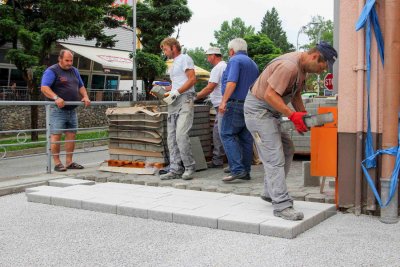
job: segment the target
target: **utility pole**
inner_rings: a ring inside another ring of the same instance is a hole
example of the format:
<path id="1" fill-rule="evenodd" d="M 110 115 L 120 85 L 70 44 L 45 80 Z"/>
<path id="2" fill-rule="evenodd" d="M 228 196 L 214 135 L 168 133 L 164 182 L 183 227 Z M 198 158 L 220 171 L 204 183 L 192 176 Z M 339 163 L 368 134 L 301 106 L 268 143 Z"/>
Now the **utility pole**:
<path id="1" fill-rule="evenodd" d="M 132 63 L 133 61 L 132 70 L 132 77 L 133 85 L 132 89 L 133 97 L 133 101 L 137 101 L 137 78 L 136 59 L 136 55 L 137 37 L 136 30 L 137 32 L 136 17 L 136 0 L 132 0 L 132 9 L 133 21 L 132 25 L 133 31 L 133 52 Z"/>

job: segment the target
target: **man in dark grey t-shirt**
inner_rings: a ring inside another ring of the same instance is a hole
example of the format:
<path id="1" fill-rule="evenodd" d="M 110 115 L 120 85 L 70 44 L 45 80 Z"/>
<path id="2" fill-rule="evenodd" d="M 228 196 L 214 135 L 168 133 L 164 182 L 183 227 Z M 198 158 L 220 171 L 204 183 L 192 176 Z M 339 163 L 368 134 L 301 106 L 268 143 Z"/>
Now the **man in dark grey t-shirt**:
<path id="1" fill-rule="evenodd" d="M 55 101 L 56 106 L 51 106 L 50 111 L 51 148 L 52 153 L 55 166 L 54 171 L 65 171 L 68 169 L 83 169 L 83 166 L 72 161 L 75 144 L 76 128 L 78 128 L 77 114 L 75 110 L 76 106 L 65 106 L 64 101 L 80 101 L 84 102 L 86 107 L 90 105 L 90 101 L 78 70 L 72 66 L 73 62 L 73 55 L 71 51 L 67 50 L 61 50 L 58 58 L 59 63 L 51 66 L 44 72 L 41 84 L 41 92 L 48 98 Z M 66 166 L 62 164 L 59 157 L 60 151 L 60 142 L 62 132 L 65 133 Z"/>

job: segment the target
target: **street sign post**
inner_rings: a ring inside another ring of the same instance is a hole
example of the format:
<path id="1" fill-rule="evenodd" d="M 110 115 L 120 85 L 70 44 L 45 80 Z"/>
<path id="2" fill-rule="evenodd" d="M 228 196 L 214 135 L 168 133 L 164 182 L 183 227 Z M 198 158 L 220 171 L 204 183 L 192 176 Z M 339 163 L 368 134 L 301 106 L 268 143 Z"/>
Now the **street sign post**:
<path id="1" fill-rule="evenodd" d="M 333 90 L 333 74 L 331 73 L 327 73 L 324 79 L 324 84 L 325 88 L 329 90 Z"/>

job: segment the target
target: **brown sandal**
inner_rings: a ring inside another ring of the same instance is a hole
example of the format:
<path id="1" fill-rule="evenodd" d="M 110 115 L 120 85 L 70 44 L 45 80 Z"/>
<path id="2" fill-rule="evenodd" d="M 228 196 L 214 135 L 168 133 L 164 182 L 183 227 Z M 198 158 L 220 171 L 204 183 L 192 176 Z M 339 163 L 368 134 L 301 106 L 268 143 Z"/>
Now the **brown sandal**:
<path id="1" fill-rule="evenodd" d="M 69 169 L 83 169 L 85 168 L 81 165 L 77 163 L 74 162 L 72 163 L 65 168 Z"/>
<path id="2" fill-rule="evenodd" d="M 67 169 L 62 163 L 58 163 L 60 164 L 55 165 L 54 170 L 55 171 L 59 172 L 63 172 L 67 171 Z"/>

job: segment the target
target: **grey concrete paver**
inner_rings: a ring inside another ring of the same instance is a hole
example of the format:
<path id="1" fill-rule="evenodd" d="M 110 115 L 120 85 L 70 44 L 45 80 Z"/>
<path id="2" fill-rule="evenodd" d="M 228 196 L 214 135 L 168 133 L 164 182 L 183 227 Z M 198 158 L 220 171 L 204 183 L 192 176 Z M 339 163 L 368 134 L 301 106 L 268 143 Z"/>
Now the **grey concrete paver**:
<path id="1" fill-rule="evenodd" d="M 65 187 L 77 185 L 93 185 L 94 183 L 93 181 L 83 180 L 72 178 L 61 178 L 63 179 L 50 180 L 49 183 L 50 186 L 61 187 Z"/>
<path id="2" fill-rule="evenodd" d="M 295 202 L 295 207 L 304 212 L 305 216 L 304 220 L 294 224 L 277 225 L 276 221 L 285 221 L 273 216 L 273 209 L 271 204 L 264 201 L 257 197 L 221 193 L 184 190 L 170 187 L 152 187 L 140 185 L 117 183 L 102 183 L 93 185 L 80 185 L 65 187 L 58 190 L 51 190 L 47 187 L 38 187 L 34 190 L 26 193 L 28 201 L 107 213 L 165 221 L 241 232 L 276 236 L 279 237 L 292 238 L 318 224 L 335 213 L 334 205 L 318 203 Z M 268 229 L 268 221 L 272 221 L 272 229 Z"/>

